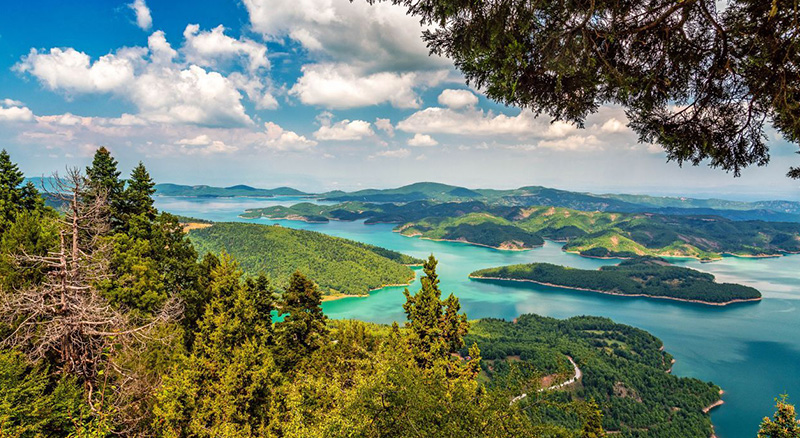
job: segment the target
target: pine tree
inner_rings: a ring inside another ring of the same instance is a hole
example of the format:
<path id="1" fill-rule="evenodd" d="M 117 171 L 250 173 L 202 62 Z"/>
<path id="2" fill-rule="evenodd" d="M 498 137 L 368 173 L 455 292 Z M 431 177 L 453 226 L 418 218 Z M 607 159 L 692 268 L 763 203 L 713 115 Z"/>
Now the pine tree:
<path id="1" fill-rule="evenodd" d="M 84 195 L 88 204 L 92 204 L 97 197 L 104 196 L 107 204 L 112 230 L 118 230 L 123 224 L 123 219 L 121 218 L 124 189 L 124 182 L 119 178 L 121 174 L 117 167 L 118 163 L 111 155 L 105 147 L 101 147 L 96 152 L 93 159 L 92 166 L 86 168 L 86 175 L 89 181 L 89 189 Z"/>
<path id="2" fill-rule="evenodd" d="M 796 417 L 795 407 L 787 403 L 785 395 L 776 400 L 776 404 L 777 410 L 772 419 L 765 417 L 762 421 L 760 429 L 758 434 L 758 438 L 800 438 L 800 424 Z"/>
<path id="3" fill-rule="evenodd" d="M 22 198 L 22 193 L 19 187 L 24 180 L 24 175 L 19 169 L 17 165 L 12 162 L 9 155 L 5 149 L 0 152 L 0 236 L 14 220 L 14 217 L 19 209 Z"/>
<path id="4" fill-rule="evenodd" d="M 280 314 L 286 316 L 284 320 L 276 324 L 276 335 L 281 365 L 284 370 L 291 368 L 303 359 L 324 345 L 328 331 L 326 325 L 326 318 L 321 307 L 321 293 L 316 284 L 298 271 L 291 275 L 288 286 L 282 296 Z"/>
<path id="5" fill-rule="evenodd" d="M 414 357 L 419 367 L 430 369 L 436 361 L 447 358 L 448 354 L 456 351 L 464 346 L 463 336 L 467 333 L 469 326 L 465 314 L 459 314 L 460 306 L 459 300 L 452 294 L 442 302 L 438 276 L 436 272 L 437 261 L 432 254 L 423 266 L 425 276 L 421 278 L 421 288 L 415 295 L 411 295 L 407 289 L 403 292 L 407 300 L 403 306 L 408 319 L 406 326 L 410 331 L 408 339 Z"/>
<path id="6" fill-rule="evenodd" d="M 142 162 L 140 162 L 133 170 L 124 193 L 124 216 L 128 217 L 138 215 L 143 215 L 151 220 L 155 217 L 156 211 L 152 197 L 155 192 L 154 188 L 155 184 L 152 180 L 148 172 Z"/>

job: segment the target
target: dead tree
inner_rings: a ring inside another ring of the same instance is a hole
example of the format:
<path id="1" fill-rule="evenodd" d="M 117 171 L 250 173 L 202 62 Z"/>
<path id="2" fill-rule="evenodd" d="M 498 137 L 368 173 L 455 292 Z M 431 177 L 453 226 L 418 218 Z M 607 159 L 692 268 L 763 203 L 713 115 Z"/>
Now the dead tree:
<path id="1" fill-rule="evenodd" d="M 89 403 L 94 408 L 94 393 L 98 387 L 100 371 L 114 369 L 112 357 L 113 350 L 128 343 L 138 343 L 154 326 L 179 316 L 181 309 L 177 301 L 169 301 L 161 312 L 147 321 L 134 323 L 126 312 L 111 305 L 95 286 L 110 275 L 108 265 L 110 246 L 106 237 L 108 229 L 108 209 L 104 194 L 95 192 L 88 202 L 85 194 L 89 188 L 86 178 L 76 169 L 68 169 L 65 178 L 55 176 L 48 194 L 61 203 L 63 212 L 59 217 L 59 245 L 46 255 L 14 254 L 19 267 L 38 267 L 46 272 L 45 280 L 40 284 L 3 294 L 0 304 L 0 320 L 12 327 L 13 332 L 2 341 L 2 345 L 19 348 L 33 360 L 47 359 L 55 363 L 57 372 L 76 376 L 84 383 Z"/>

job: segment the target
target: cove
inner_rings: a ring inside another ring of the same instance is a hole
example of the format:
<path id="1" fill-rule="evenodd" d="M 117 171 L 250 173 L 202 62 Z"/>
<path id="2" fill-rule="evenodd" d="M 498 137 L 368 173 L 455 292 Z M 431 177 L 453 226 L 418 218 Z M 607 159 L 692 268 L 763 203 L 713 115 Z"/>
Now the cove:
<path id="1" fill-rule="evenodd" d="M 477 269 L 516 263 L 546 262 L 586 269 L 594 269 L 617 261 L 590 259 L 562 252 L 560 243 L 547 242 L 544 247 L 522 252 L 497 250 L 453 242 L 439 242 L 406 237 L 392 232 L 393 224 L 364 225 L 360 222 L 332 222 L 325 224 L 311 224 L 293 221 L 245 220 L 238 217 L 245 209 L 309 201 L 301 198 L 238 198 L 216 199 L 156 197 L 156 207 L 172 213 L 218 221 L 246 221 L 312 230 L 384 247 L 418 257 L 437 256 L 443 293 L 456 293 L 470 319 L 489 317 L 512 319 L 523 313 L 533 313 L 560 318 L 582 315 L 602 316 L 649 331 L 663 340 L 665 347 L 677 360 L 673 370 L 674 374 L 713 381 L 725 390 L 724 405 L 711 412 L 719 438 L 750 438 L 755 437 L 761 418 L 774 412 L 774 397 L 787 392 L 794 402 L 800 402 L 800 273 L 800 256 L 760 259 L 726 257 L 710 264 L 691 260 L 673 260 L 676 264 L 715 274 L 718 281 L 740 283 L 760 289 L 764 297 L 761 302 L 735 304 L 719 307 L 644 298 L 619 297 L 515 282 L 491 282 L 470 280 L 467 275 Z M 323 309 L 332 318 L 350 318 L 380 323 L 404 320 L 402 287 L 389 287 L 374 292 L 367 298 L 349 298 L 323 303 Z M 408 288 L 413 291 L 420 287 L 416 281 Z"/>

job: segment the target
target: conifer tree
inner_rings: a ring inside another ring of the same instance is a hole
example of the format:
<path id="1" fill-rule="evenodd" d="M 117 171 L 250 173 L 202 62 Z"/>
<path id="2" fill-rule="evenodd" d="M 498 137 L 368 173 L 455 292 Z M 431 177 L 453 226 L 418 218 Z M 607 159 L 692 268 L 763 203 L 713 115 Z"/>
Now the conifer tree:
<path id="1" fill-rule="evenodd" d="M 280 314 L 286 316 L 284 320 L 276 324 L 275 328 L 280 361 L 283 369 L 290 369 L 300 361 L 324 345 L 328 331 L 326 325 L 326 318 L 321 307 L 321 293 L 316 284 L 298 271 L 291 275 L 288 286 L 282 295 Z"/>
<path id="2" fill-rule="evenodd" d="M 765 417 L 762 421 L 758 435 L 758 438 L 800 438 L 800 423 L 796 417 L 795 407 L 787 402 L 785 395 L 776 401 L 777 410 L 772 419 Z"/>
<path id="3" fill-rule="evenodd" d="M 24 174 L 21 172 L 16 164 L 12 162 L 10 156 L 5 149 L 0 152 L 0 236 L 13 222 L 17 213 L 24 211 L 34 211 L 43 208 L 43 201 L 35 187 L 30 183 L 21 186 L 24 181 Z"/>
<path id="4" fill-rule="evenodd" d="M 140 162 L 133 170 L 124 193 L 124 213 L 126 217 L 138 215 L 143 215 L 151 220 L 155 217 L 156 211 L 152 197 L 155 192 L 154 188 L 155 184 L 152 180 L 148 172 L 142 162 Z"/>
<path id="5" fill-rule="evenodd" d="M 414 357 L 418 365 L 424 368 L 431 368 L 436 361 L 447 357 L 449 353 L 457 351 L 464 345 L 463 337 L 467 332 L 469 326 L 465 314 L 459 314 L 460 306 L 459 301 L 452 293 L 445 301 L 441 300 L 438 275 L 436 271 L 437 262 L 432 254 L 423 265 L 425 276 L 421 278 L 421 288 L 415 295 L 411 295 L 407 289 L 403 292 L 407 300 L 403 306 L 408 320 L 405 326 L 411 330 L 408 339 Z"/>
<path id="6" fill-rule="evenodd" d="M 125 182 L 120 179 L 121 172 L 117 168 L 118 164 L 105 147 L 101 147 L 96 152 L 93 159 L 92 165 L 86 168 L 86 176 L 89 181 L 89 189 L 84 195 L 88 204 L 92 204 L 96 198 L 101 196 L 105 198 L 109 211 L 110 224 L 113 230 L 116 230 L 123 225 L 121 214 Z"/>

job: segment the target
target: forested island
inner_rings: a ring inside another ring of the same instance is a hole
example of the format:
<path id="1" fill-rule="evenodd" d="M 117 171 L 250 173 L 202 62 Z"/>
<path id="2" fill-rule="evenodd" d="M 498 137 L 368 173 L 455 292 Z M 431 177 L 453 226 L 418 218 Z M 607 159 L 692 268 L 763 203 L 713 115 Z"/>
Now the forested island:
<path id="1" fill-rule="evenodd" d="M 638 257 L 612 266 L 604 266 L 597 270 L 585 270 L 545 263 L 536 263 L 506 266 L 479 270 L 472 273 L 469 278 L 488 280 L 528 281 L 544 285 L 619 295 L 669 299 L 713 305 L 725 305 L 739 302 L 756 301 L 761 300 L 761 293 L 754 288 L 737 284 L 723 283 L 716 283 L 713 275 L 688 268 L 673 266 L 661 258 Z"/>
<path id="2" fill-rule="evenodd" d="M 748 257 L 771 257 L 800 252 L 800 223 L 753 221 L 736 221 L 717 216 L 689 216 L 642 213 L 618 213 L 575 210 L 557 207 L 517 207 L 485 204 L 479 201 L 435 203 L 427 201 L 416 201 L 403 204 L 348 202 L 332 205 L 301 203 L 288 207 L 279 206 L 246 210 L 241 217 L 299 220 L 315 222 L 364 220 L 365 224 L 384 223 L 398 224 L 395 230 L 406 235 L 465 242 L 505 249 L 522 249 L 536 247 L 544 238 L 564 242 L 564 250 L 588 257 L 627 258 L 639 256 L 686 257 L 709 261 L 716 260 L 727 254 Z"/>
<path id="3" fill-rule="evenodd" d="M 370 291 L 388 285 L 408 284 L 415 276 L 409 265 L 422 265 L 422 260 L 382 248 L 350 240 L 330 236 L 317 232 L 258 224 L 236 223 L 216 223 L 211 226 L 195 229 L 189 232 L 189 238 L 200 255 L 226 252 L 235 258 L 246 274 L 254 276 L 266 275 L 274 285 L 281 287 L 286 285 L 292 273 L 299 270 L 314 279 L 326 296 L 351 295 L 365 295 Z"/>

